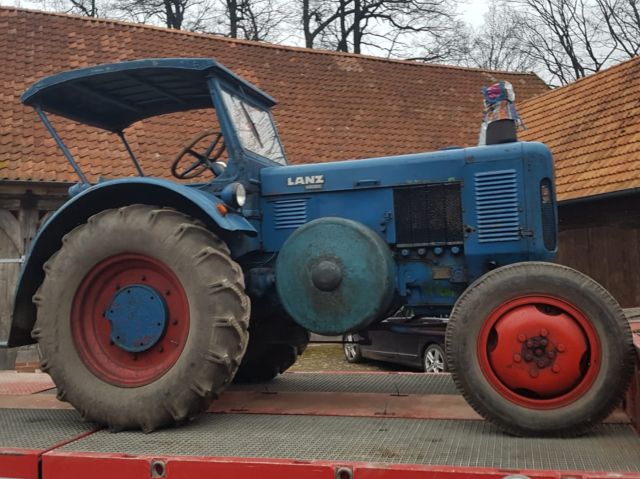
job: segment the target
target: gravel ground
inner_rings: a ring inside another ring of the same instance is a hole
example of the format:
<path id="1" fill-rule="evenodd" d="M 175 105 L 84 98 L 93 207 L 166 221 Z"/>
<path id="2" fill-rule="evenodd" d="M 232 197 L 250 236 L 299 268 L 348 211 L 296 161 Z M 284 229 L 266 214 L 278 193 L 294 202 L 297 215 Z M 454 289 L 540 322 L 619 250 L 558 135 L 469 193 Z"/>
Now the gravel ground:
<path id="1" fill-rule="evenodd" d="M 414 371 L 409 368 L 393 364 L 370 360 L 366 360 L 362 363 L 356 364 L 347 363 L 343 353 L 342 346 L 338 344 L 310 344 L 304 353 L 300 356 L 298 360 L 288 371 L 308 372 L 315 371 Z"/>

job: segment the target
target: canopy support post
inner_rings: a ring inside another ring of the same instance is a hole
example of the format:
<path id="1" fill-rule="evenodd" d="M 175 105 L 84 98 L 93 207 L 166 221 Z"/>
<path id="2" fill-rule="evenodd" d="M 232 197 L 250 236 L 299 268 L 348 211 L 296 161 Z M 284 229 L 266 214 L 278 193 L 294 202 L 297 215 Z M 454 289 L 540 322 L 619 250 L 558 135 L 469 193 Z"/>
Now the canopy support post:
<path id="1" fill-rule="evenodd" d="M 42 122 L 68 161 L 71 165 L 83 184 L 90 184 L 86 177 L 66 146 L 40 106 L 36 106 L 35 109 Z"/>
<path id="2" fill-rule="evenodd" d="M 116 133 L 121 139 L 134 165 L 140 177 L 144 177 L 145 175 L 140 164 L 134 154 L 125 136 L 123 131 Z"/>

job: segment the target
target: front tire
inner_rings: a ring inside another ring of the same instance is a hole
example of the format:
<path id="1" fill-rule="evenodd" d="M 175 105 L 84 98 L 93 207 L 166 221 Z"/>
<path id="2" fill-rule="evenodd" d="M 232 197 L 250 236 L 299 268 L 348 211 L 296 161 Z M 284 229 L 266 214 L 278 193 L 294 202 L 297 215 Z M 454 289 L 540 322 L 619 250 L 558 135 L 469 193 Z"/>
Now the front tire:
<path id="1" fill-rule="evenodd" d="M 620 402 L 629 384 L 634 362 L 634 353 L 629 325 L 619 305 L 603 287 L 585 275 L 567 267 L 548 263 L 532 262 L 514 264 L 491 271 L 472 284 L 456 302 L 448 324 L 446 335 L 449 368 L 455 382 L 471 406 L 481 415 L 509 433 L 516 435 L 576 436 L 582 434 L 608 416 Z"/>
<path id="2" fill-rule="evenodd" d="M 242 271 L 230 258 L 227 246 L 198 222 L 177 211 L 140 205 L 100 212 L 66 235 L 61 248 L 45 265 L 45 278 L 34 298 L 37 309 L 37 321 L 31 335 L 39 342 L 42 369 L 50 374 L 58 389 L 58 397 L 71 403 L 86 420 L 106 425 L 112 430 L 141 429 L 146 432 L 190 419 L 202 411 L 233 378 L 246 348 L 250 304 L 245 292 Z"/>

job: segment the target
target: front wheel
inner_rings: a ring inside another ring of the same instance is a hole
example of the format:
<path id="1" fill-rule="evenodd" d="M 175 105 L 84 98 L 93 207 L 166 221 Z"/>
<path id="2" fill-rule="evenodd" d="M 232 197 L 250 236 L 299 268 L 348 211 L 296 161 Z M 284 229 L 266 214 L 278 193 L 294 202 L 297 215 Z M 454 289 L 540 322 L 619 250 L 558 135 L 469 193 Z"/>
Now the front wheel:
<path id="1" fill-rule="evenodd" d="M 87 420 L 106 425 L 112 430 L 139 429 L 147 431 L 187 420 L 205 409 L 213 398 L 230 382 L 239 365 L 247 344 L 247 326 L 250 308 L 240 267 L 230 259 L 226 245 L 196 221 L 176 211 L 143 205 L 133 205 L 98 213 L 64 237 L 62 247 L 45 265 L 45 278 L 34 298 L 37 309 L 37 323 L 31 334 L 38 340 L 42 359 L 41 368 L 50 374 L 58 389 L 58 397 L 71 403 Z"/>
<path id="2" fill-rule="evenodd" d="M 632 339 L 628 322 L 618 304 L 606 290 L 592 279 L 568 267 L 548 263 L 533 262 L 513 264 L 491 271 L 472 284 L 457 301 L 447 326 L 446 339 L 449 367 L 455 382 L 471 406 L 481 415 L 509 433 L 517 435 L 550 435 L 575 436 L 583 433 L 609 415 L 620 402 L 628 386 L 634 364 Z"/>

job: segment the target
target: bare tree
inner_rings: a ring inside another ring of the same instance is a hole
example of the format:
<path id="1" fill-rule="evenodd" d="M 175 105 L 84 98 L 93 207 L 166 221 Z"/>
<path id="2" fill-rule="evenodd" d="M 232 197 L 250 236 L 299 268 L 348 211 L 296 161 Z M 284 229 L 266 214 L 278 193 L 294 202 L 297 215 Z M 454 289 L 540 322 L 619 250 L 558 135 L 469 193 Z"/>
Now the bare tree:
<path id="1" fill-rule="evenodd" d="M 326 34 L 330 27 L 337 21 L 346 30 L 346 18 L 353 13 L 353 0 L 302 0 L 302 23 L 304 40 L 306 48 L 314 48 L 319 37 Z"/>
<path id="2" fill-rule="evenodd" d="M 41 0 L 36 3 L 42 6 L 45 10 L 49 10 L 67 13 L 89 17 L 106 17 L 110 16 L 112 10 L 108 0 Z"/>
<path id="3" fill-rule="evenodd" d="M 596 0 L 597 7 L 602 17 L 607 32 L 615 42 L 618 50 L 628 57 L 632 57 L 637 56 L 640 52 L 640 0 Z"/>
<path id="4" fill-rule="evenodd" d="M 365 47 L 368 51 L 382 50 L 388 56 L 400 53 L 402 57 L 410 47 L 415 45 L 411 40 L 421 35 L 423 44 L 434 43 L 451 31 L 456 23 L 454 3 L 450 0 L 302 0 L 302 21 L 305 45 L 310 48 L 317 46 L 348 52 L 361 53 Z"/>
<path id="5" fill-rule="evenodd" d="M 161 22 L 167 27 L 173 29 L 182 29 L 184 25 L 187 10 L 202 2 L 204 0 L 117 0 L 115 6 L 122 16 L 130 18 L 139 23 L 152 23 L 156 20 Z"/>
<path id="6" fill-rule="evenodd" d="M 190 30 L 212 33 L 235 38 L 276 43 L 284 41 L 291 37 L 291 25 L 296 14 L 295 10 L 287 7 L 285 2 L 278 0 L 203 0 L 207 2 L 205 8 L 199 8 L 191 17 Z"/>
<path id="7" fill-rule="evenodd" d="M 98 11 L 97 6 L 95 0 L 70 0 L 72 7 L 71 11 L 85 16 L 92 17 L 98 17 Z"/>
<path id="8" fill-rule="evenodd" d="M 484 24 L 481 28 L 470 33 L 468 42 L 468 49 L 463 63 L 468 66 L 494 70 L 515 71 L 530 71 L 534 68 L 536 63 L 527 46 L 522 40 L 521 33 L 525 25 L 520 24 L 522 20 L 513 9 L 502 1 L 492 0 L 484 17 Z"/>
<path id="9" fill-rule="evenodd" d="M 608 35 L 604 35 L 602 26 L 603 20 L 596 14 L 592 4 L 585 0 L 511 0 L 510 3 L 518 7 L 519 22 L 522 28 L 521 36 L 527 51 L 536 62 L 544 68 L 552 80 L 565 84 L 600 70 L 609 64 L 616 49 L 616 42 Z"/>

